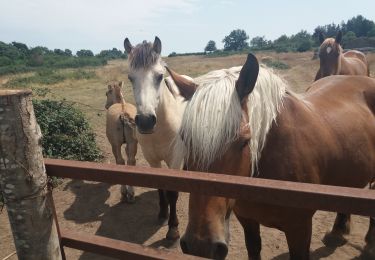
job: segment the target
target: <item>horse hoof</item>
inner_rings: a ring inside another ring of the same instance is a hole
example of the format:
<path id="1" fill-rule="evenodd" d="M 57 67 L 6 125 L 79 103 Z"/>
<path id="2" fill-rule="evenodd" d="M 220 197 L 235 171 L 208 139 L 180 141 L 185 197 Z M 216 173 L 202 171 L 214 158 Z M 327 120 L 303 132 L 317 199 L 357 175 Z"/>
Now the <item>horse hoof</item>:
<path id="1" fill-rule="evenodd" d="M 172 227 L 171 229 L 170 227 L 166 235 L 166 239 L 172 241 L 176 240 L 180 238 L 180 235 L 177 227 Z"/>
<path id="2" fill-rule="evenodd" d="M 347 243 L 347 241 L 342 235 L 338 234 L 331 233 L 327 233 L 324 237 L 322 241 L 325 245 L 325 246 L 334 248 L 342 246 Z"/>

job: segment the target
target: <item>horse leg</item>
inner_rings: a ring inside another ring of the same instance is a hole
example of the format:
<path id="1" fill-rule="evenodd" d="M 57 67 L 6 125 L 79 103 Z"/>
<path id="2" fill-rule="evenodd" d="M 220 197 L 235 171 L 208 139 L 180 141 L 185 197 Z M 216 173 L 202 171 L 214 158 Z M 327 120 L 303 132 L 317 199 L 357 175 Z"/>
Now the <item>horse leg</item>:
<path id="1" fill-rule="evenodd" d="M 159 199 L 159 215 L 158 213 L 159 224 L 164 226 L 165 225 L 167 224 L 168 218 L 169 217 L 168 210 L 168 204 L 165 192 L 164 190 L 158 189 Z"/>
<path id="2" fill-rule="evenodd" d="M 121 149 L 121 145 L 112 145 L 112 151 L 114 155 L 116 162 L 116 164 L 121 165 L 125 165 L 125 161 L 123 157 L 122 156 Z M 121 193 L 121 201 L 129 203 L 133 203 L 130 201 L 128 201 L 128 186 L 126 185 L 121 185 L 120 191 Z"/>
<path id="3" fill-rule="evenodd" d="M 127 157 L 127 165 L 134 165 L 136 164 L 136 160 L 135 158 L 137 151 L 137 142 L 130 142 L 126 144 L 125 150 Z M 124 201 L 128 203 L 134 203 L 135 201 L 135 197 L 134 186 L 124 185 L 121 187 L 121 189 L 123 196 Z"/>
<path id="4" fill-rule="evenodd" d="M 158 189 L 159 199 L 159 208 L 158 221 L 160 225 L 166 225 L 168 220 L 169 215 L 168 208 L 168 202 L 166 197 L 166 193 L 164 190 Z M 156 168 L 161 168 L 161 162 L 159 161 L 157 162 L 149 160 L 148 161 L 151 167 Z"/>
<path id="5" fill-rule="evenodd" d="M 370 220 L 369 229 L 366 235 L 365 239 L 366 241 L 366 245 L 364 249 L 364 256 L 366 256 L 366 259 L 375 259 L 375 217 L 370 217 Z"/>
<path id="6" fill-rule="evenodd" d="M 375 259 L 375 217 L 370 217 L 370 220 L 369 229 L 367 233 L 365 238 L 366 242 L 366 247 L 365 245 L 364 252 L 367 257 L 368 255 L 368 259 Z M 375 182 L 371 182 L 370 185 L 370 189 L 375 189 Z"/>
<path id="7" fill-rule="evenodd" d="M 257 222 L 251 219 L 247 219 L 237 216 L 237 218 L 241 224 L 244 230 L 245 240 L 245 242 L 248 254 L 248 258 L 251 260 L 260 260 L 261 258 L 260 251 L 261 253 L 261 243 L 260 228 L 260 224 Z"/>
<path id="8" fill-rule="evenodd" d="M 326 234 L 323 239 L 323 242 L 326 246 L 331 247 L 336 247 L 344 245 L 347 241 L 344 237 L 345 234 L 349 234 L 350 232 L 350 222 L 351 218 L 350 214 L 339 213 L 338 212 L 332 229 L 331 232 Z"/>
<path id="9" fill-rule="evenodd" d="M 286 237 L 289 249 L 290 257 L 291 260 L 304 260 L 309 259 L 309 252 L 311 240 L 312 230 L 312 217 L 305 217 L 291 220 L 292 224 L 290 225 L 284 230 Z"/>
<path id="10" fill-rule="evenodd" d="M 178 198 L 178 192 L 174 191 L 166 191 L 166 196 L 169 204 L 170 210 L 170 212 L 168 224 L 169 228 L 166 237 L 169 240 L 175 240 L 179 238 L 180 236 L 178 229 L 179 222 L 178 219 L 176 210 L 176 206 Z"/>

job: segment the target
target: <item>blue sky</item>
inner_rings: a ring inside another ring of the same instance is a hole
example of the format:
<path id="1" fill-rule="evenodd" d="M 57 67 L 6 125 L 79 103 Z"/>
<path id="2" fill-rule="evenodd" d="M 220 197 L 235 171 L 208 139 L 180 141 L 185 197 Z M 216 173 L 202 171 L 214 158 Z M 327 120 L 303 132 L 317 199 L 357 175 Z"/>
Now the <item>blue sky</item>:
<path id="1" fill-rule="evenodd" d="M 272 40 L 283 34 L 292 35 L 304 29 L 311 33 L 317 25 L 323 25 L 334 22 L 339 23 L 359 14 L 375 21 L 375 0 L 367 0 L 345 1 L 331 0 L 299 1 L 295 0 L 283 1 L 258 1 L 210 0 L 203 1 L 193 0 L 90 0 L 0 0 L 0 41 L 6 42 L 19 41 L 33 47 L 40 45 L 51 49 L 58 48 L 64 49 L 69 48 L 74 52 L 80 49 L 91 49 L 96 53 L 101 50 L 115 47 L 123 50 L 123 39 L 128 36 L 133 45 L 144 40 L 153 41 L 156 34 L 161 39 L 163 47 L 162 54 L 167 55 L 173 51 L 178 52 L 191 52 L 202 51 L 209 40 L 214 40 L 219 48 L 223 47 L 221 40 L 234 29 L 244 29 L 250 37 L 263 36 Z"/>

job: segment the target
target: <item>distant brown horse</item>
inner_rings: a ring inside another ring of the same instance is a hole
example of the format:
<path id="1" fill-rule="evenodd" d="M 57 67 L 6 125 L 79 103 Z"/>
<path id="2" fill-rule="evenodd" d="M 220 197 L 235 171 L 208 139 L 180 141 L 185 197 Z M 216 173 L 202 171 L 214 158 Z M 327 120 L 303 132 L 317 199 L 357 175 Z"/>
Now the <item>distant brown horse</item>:
<path id="1" fill-rule="evenodd" d="M 187 169 L 260 178 L 363 188 L 375 177 L 375 78 L 355 76 L 339 76 L 329 77 L 315 82 L 310 91 L 302 95 L 295 95 L 283 81 L 270 70 L 259 66 L 256 57 L 249 54 L 243 67 L 215 71 L 204 77 L 195 79 L 191 86 L 197 85 L 196 91 L 186 107 L 175 149 L 176 157 L 184 158 Z M 225 258 L 228 251 L 229 229 L 229 217 L 233 209 L 244 230 L 249 259 L 260 259 L 261 244 L 260 224 L 278 229 L 285 232 L 291 259 L 309 259 L 309 251 L 312 232 L 312 217 L 315 210 L 291 208 L 260 203 L 249 200 L 236 200 L 191 193 L 189 203 L 189 222 L 185 233 L 180 241 L 183 252 L 195 255 L 219 259 Z M 366 238 L 368 251 L 375 250 L 375 220 L 372 217 Z M 331 234 L 340 237 L 345 230 L 345 222 L 338 221 Z M 188 85 L 184 79 L 172 74 L 177 85 Z"/>
<path id="2" fill-rule="evenodd" d="M 348 51 L 344 53 L 342 47 L 341 48 L 342 33 L 340 30 L 336 37 L 337 38 L 329 38 L 325 39 L 322 33 L 319 34 L 319 38 L 321 45 L 319 49 L 320 67 L 316 75 L 315 80 L 332 75 L 360 75 L 369 76 L 369 68 L 367 60 L 365 54 L 359 51 L 353 50 Z"/>
<path id="3" fill-rule="evenodd" d="M 110 84 L 106 93 L 107 99 L 105 107 L 107 109 L 106 122 L 106 133 L 108 140 L 112 147 L 112 151 L 116 161 L 116 164 L 124 165 L 125 163 L 121 150 L 122 145 L 126 144 L 125 150 L 127 157 L 127 165 L 135 165 L 136 161 L 135 157 L 137 152 L 137 148 L 138 142 L 135 133 L 135 124 L 134 120 L 136 113 L 136 108 L 127 102 L 126 104 L 121 91 L 122 86 L 122 82 L 118 83 Z M 121 186 L 122 200 L 129 203 L 134 202 L 134 190 L 132 186 Z"/>

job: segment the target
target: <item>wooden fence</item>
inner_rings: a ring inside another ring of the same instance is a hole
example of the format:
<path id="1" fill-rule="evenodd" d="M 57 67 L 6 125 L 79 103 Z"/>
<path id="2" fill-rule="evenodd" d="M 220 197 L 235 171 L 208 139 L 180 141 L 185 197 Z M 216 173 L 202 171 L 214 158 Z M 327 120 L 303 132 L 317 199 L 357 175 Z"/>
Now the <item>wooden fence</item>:
<path id="1" fill-rule="evenodd" d="M 45 159 L 46 170 L 49 176 L 101 182 L 112 184 L 125 184 L 143 187 L 159 188 L 187 192 L 197 192 L 207 195 L 214 195 L 237 199 L 246 199 L 274 205 L 349 213 L 367 216 L 375 216 L 375 192 L 370 190 L 342 187 L 281 181 L 197 172 L 183 171 L 167 169 L 117 165 L 49 159 Z M 130 243 L 97 236 L 77 234 L 66 230 L 60 230 L 61 247 L 68 247 L 114 257 L 119 258 L 131 257 L 131 259 L 197 259 L 196 257 L 179 254 L 175 252 L 154 249 Z"/>

